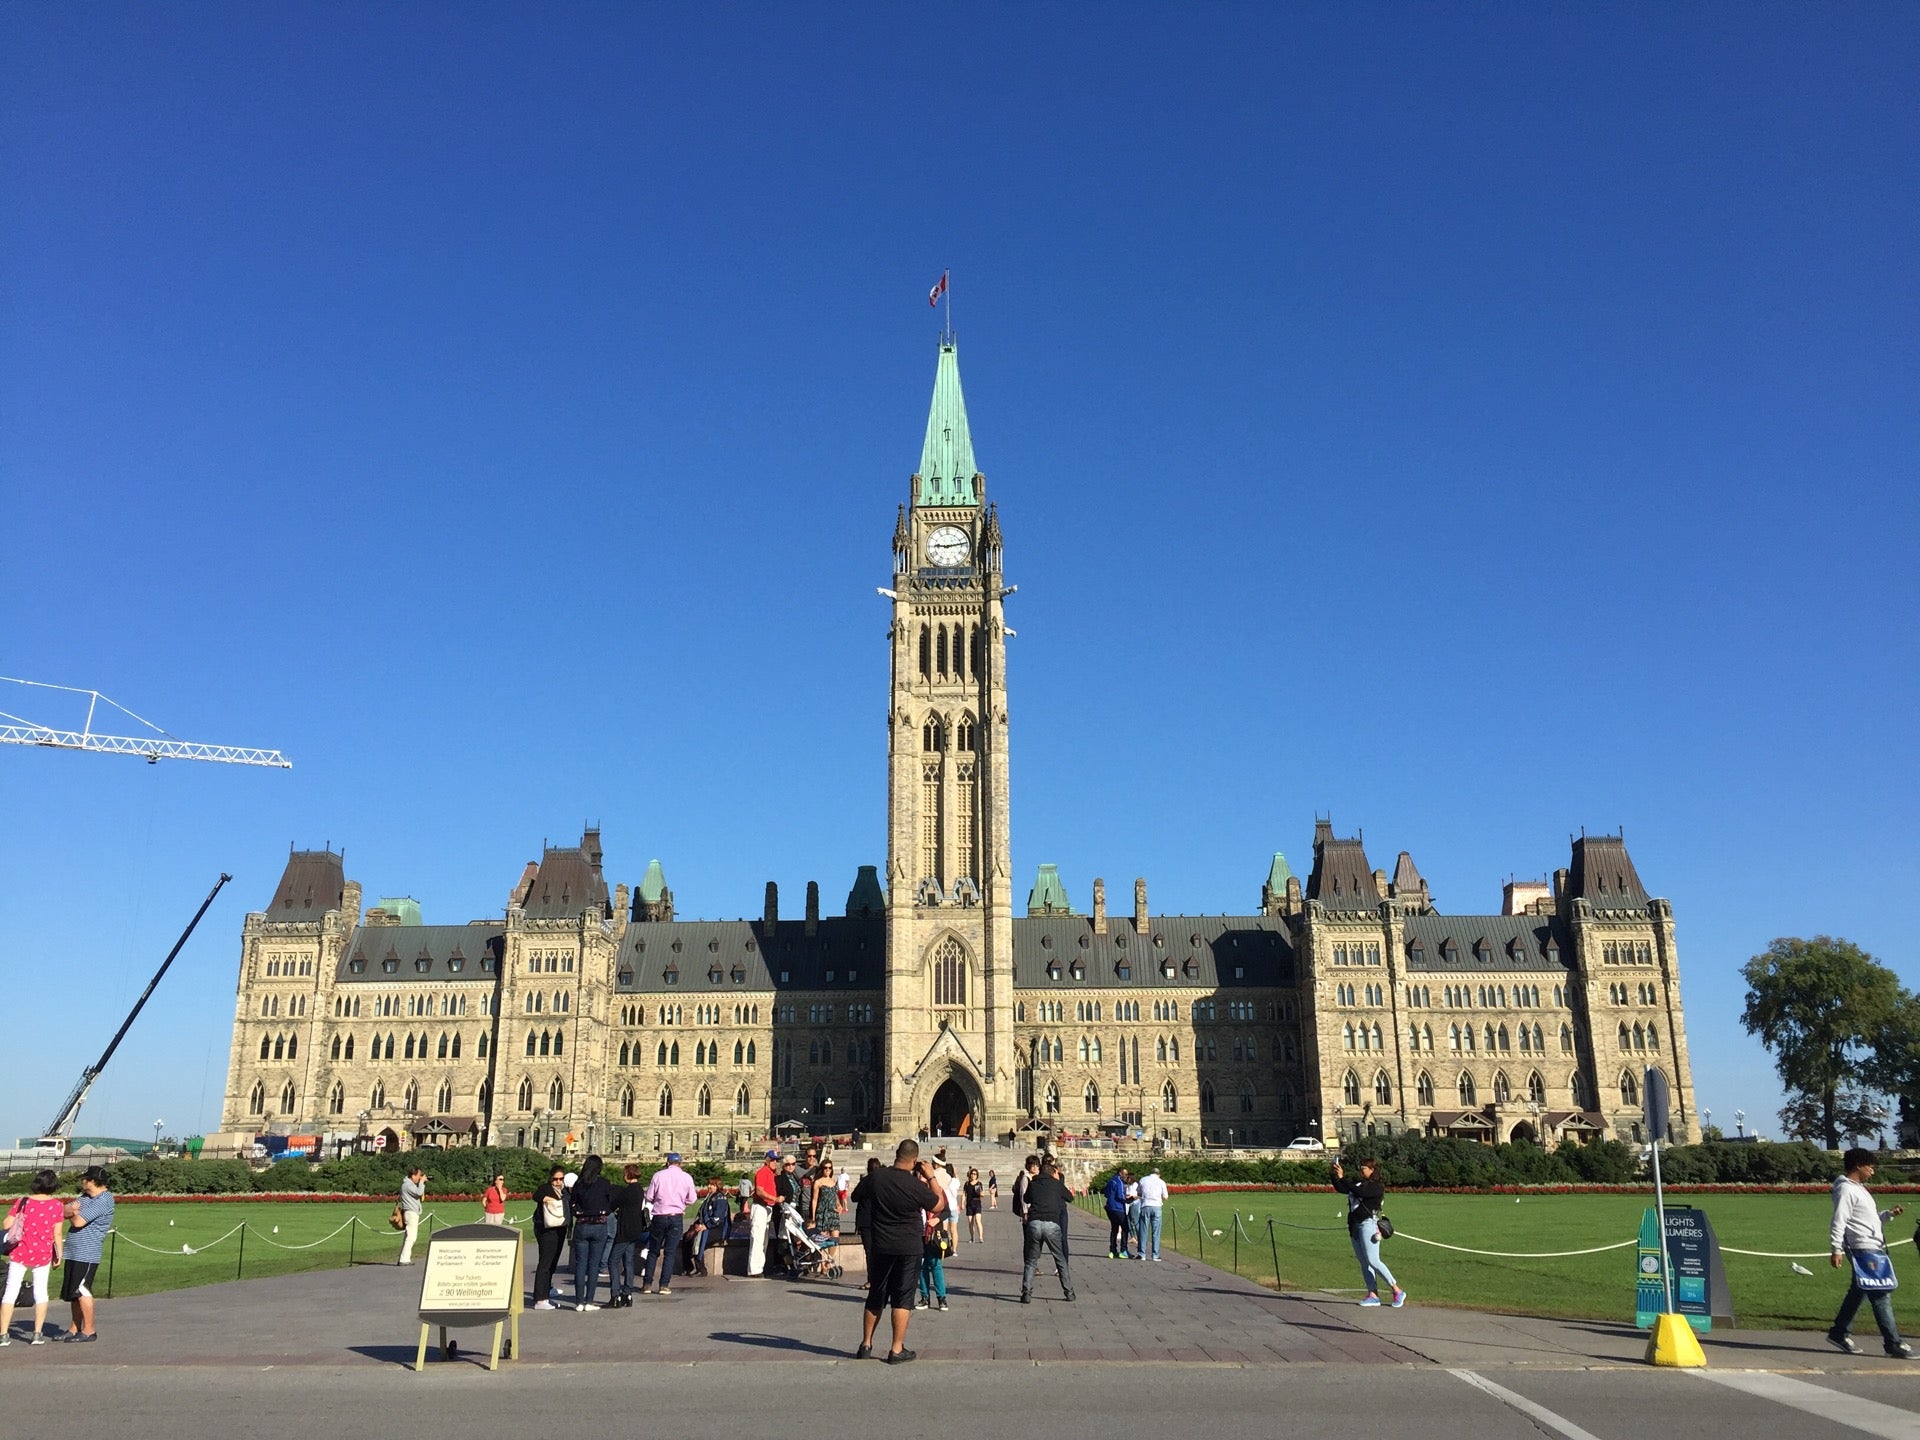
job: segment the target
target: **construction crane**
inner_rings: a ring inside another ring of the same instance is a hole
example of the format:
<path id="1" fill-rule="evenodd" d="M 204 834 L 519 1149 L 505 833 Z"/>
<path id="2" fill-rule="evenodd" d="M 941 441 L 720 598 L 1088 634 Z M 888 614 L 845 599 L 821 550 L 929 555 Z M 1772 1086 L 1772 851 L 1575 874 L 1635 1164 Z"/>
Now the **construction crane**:
<path id="1" fill-rule="evenodd" d="M 220 891 L 232 877 L 222 872 L 215 885 L 165 958 L 97 1062 L 83 1070 L 80 1079 L 59 1113 L 38 1139 L 37 1148 L 51 1155 L 64 1155 L 80 1110 L 92 1086 L 107 1064 L 146 1003 Z"/>
<path id="2" fill-rule="evenodd" d="M 0 710 L 0 743 L 28 745 L 140 756 L 153 765 L 162 759 L 184 759 L 288 769 L 292 763 L 278 750 L 249 747 L 213 745 L 180 740 L 97 691 L 1 676 L 1 682 L 89 697 L 86 719 L 81 730 L 58 729 Z M 154 732 L 150 735 L 125 736 L 94 733 L 93 724 L 96 709 L 104 703 Z"/>

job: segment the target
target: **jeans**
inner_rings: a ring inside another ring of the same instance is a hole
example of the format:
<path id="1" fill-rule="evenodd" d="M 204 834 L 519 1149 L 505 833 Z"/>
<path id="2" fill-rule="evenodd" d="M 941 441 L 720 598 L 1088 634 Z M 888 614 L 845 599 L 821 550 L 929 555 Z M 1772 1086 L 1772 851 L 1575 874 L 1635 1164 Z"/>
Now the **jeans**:
<path id="1" fill-rule="evenodd" d="M 1160 1259 L 1160 1242 L 1163 1209 L 1158 1205 L 1142 1205 L 1138 1242 L 1141 1255 L 1156 1260 Z"/>
<path id="2" fill-rule="evenodd" d="M 684 1223 L 684 1215 L 656 1215 L 651 1222 L 650 1237 L 650 1251 L 642 1267 L 640 1284 L 643 1292 L 656 1283 L 663 1288 L 670 1288 L 674 1270 L 677 1264 Z"/>
<path id="3" fill-rule="evenodd" d="M 1378 1225 L 1374 1220 L 1368 1219 L 1350 1230 L 1352 1249 L 1359 1264 L 1364 1287 L 1368 1294 L 1377 1294 L 1379 1288 L 1378 1281 L 1384 1280 L 1387 1286 L 1393 1289 L 1399 1288 L 1393 1275 L 1380 1258 Z"/>
<path id="4" fill-rule="evenodd" d="M 534 1236 L 537 1249 L 537 1259 L 534 1284 L 534 1304 L 548 1303 L 554 1274 L 565 1239 L 566 1232 L 564 1226 L 536 1231 Z"/>
<path id="5" fill-rule="evenodd" d="M 943 1259 L 937 1256 L 923 1256 L 920 1269 L 919 1290 L 921 1299 L 937 1298 L 943 1302 L 947 1295 Z"/>
<path id="6" fill-rule="evenodd" d="M 1890 1351 L 1902 1343 L 1893 1314 L 1891 1291 L 1864 1291 L 1852 1284 L 1843 1300 L 1829 1333 L 1838 1338 L 1848 1334 L 1863 1300 L 1870 1304 L 1885 1347 Z"/>
<path id="7" fill-rule="evenodd" d="M 1029 1220 L 1026 1226 L 1021 1291 L 1023 1295 L 1030 1294 L 1037 1264 L 1043 1252 L 1051 1253 L 1057 1267 L 1064 1294 L 1072 1295 L 1067 1256 L 1062 1244 L 1063 1226 L 1056 1221 Z"/>
<path id="8" fill-rule="evenodd" d="M 609 1255 L 609 1285 L 614 1300 L 621 1300 L 632 1294 L 634 1287 L 635 1266 L 637 1241 L 622 1241 L 617 1239 L 612 1243 Z"/>
<path id="9" fill-rule="evenodd" d="M 612 1225 L 605 1221 L 597 1223 L 578 1223 L 573 1230 L 573 1255 L 574 1289 L 576 1305 L 592 1304 L 614 1231 Z"/>
<path id="10" fill-rule="evenodd" d="M 1123 1208 L 1118 1210 L 1109 1208 L 1106 1213 L 1110 1226 L 1109 1249 L 1111 1255 L 1120 1255 L 1125 1253 L 1127 1246 L 1127 1211 Z"/>
<path id="11" fill-rule="evenodd" d="M 1127 1235 L 1132 1244 L 1136 1256 L 1143 1256 L 1145 1252 L 1140 1243 L 1142 1212 L 1144 1208 L 1140 1201 L 1129 1202 L 1126 1214 L 1127 1224 Z"/>

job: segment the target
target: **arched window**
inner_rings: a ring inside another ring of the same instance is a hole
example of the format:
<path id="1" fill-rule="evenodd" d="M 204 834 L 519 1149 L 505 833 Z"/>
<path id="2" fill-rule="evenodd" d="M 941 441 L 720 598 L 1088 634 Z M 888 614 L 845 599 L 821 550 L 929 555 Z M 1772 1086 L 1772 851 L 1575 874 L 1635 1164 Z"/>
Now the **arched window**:
<path id="1" fill-rule="evenodd" d="M 1648 1049 L 1657 1052 L 1660 1048 L 1657 1027 L 1648 1024 L 1646 1031 Z"/>
<path id="2" fill-rule="evenodd" d="M 1356 1033 L 1353 1025 L 1349 1023 L 1343 1026 L 1343 1048 L 1348 1051 L 1353 1051 L 1356 1047 Z"/>
<path id="3" fill-rule="evenodd" d="M 958 941 L 949 935 L 936 949 L 934 957 L 934 1004 L 940 1007 L 960 1007 L 966 1004 L 966 963 L 964 953 Z"/>
<path id="4" fill-rule="evenodd" d="M 703 1085 L 696 1094 L 696 1114 L 700 1116 L 710 1116 L 712 1112 L 712 1103 L 709 1089 Z"/>
<path id="5" fill-rule="evenodd" d="M 1623 1071 L 1620 1078 L 1620 1092 L 1622 1103 L 1628 1106 L 1636 1106 L 1639 1102 L 1639 1090 L 1638 1083 L 1631 1071 Z"/>
<path id="6" fill-rule="evenodd" d="M 743 1085 L 737 1088 L 735 1099 L 734 1110 L 735 1115 L 745 1116 L 750 1114 L 750 1096 L 747 1087 Z"/>
<path id="7" fill-rule="evenodd" d="M 1255 1091 L 1251 1082 L 1243 1082 L 1240 1089 L 1240 1108 L 1243 1113 L 1252 1113 L 1255 1108 Z"/>
<path id="8" fill-rule="evenodd" d="M 339 1115 L 344 1113 L 345 1103 L 345 1094 L 343 1085 L 337 1080 L 330 1089 L 328 1099 L 328 1109 L 330 1114 Z"/>
<path id="9" fill-rule="evenodd" d="M 419 1089 L 417 1081 L 410 1080 L 403 1094 L 403 1108 L 409 1111 L 416 1111 L 419 1107 Z"/>
<path id="10" fill-rule="evenodd" d="M 1493 1098 L 1495 1103 L 1504 1105 L 1510 1101 L 1511 1093 L 1509 1081 L 1504 1071 L 1496 1071 L 1493 1080 Z"/>
<path id="11" fill-rule="evenodd" d="M 756 1043 L 750 1039 L 747 1044 L 746 1055 L 746 1065 L 751 1066 L 756 1065 Z"/>
<path id="12" fill-rule="evenodd" d="M 448 1058 L 450 1040 L 447 1032 L 441 1032 L 438 1039 L 436 1058 L 443 1060 Z"/>
<path id="13" fill-rule="evenodd" d="M 1091 1041 L 1091 1062 L 1097 1064 L 1102 1061 L 1102 1046 L 1099 1037 L 1095 1036 Z"/>
<path id="14" fill-rule="evenodd" d="M 551 1046 L 552 1038 L 552 1033 L 544 1030 L 539 1037 L 539 1055 L 548 1057 L 552 1052 Z"/>
<path id="15" fill-rule="evenodd" d="M 1463 1072 L 1460 1076 L 1457 1083 L 1457 1091 L 1459 1102 L 1466 1106 L 1473 1106 L 1476 1102 L 1476 1088 L 1471 1074 Z"/>
<path id="16" fill-rule="evenodd" d="M 658 1098 L 658 1108 L 657 1112 L 660 1117 L 669 1118 L 673 1115 L 673 1093 L 671 1087 L 663 1087 Z"/>
<path id="17" fill-rule="evenodd" d="M 436 1100 L 436 1114 L 446 1115 L 452 1111 L 452 1088 L 450 1082 L 443 1080 L 437 1091 Z"/>
<path id="18" fill-rule="evenodd" d="M 680 1062 L 679 1046 L 677 1040 L 671 1042 L 668 1048 L 668 1064 L 673 1067 L 677 1067 Z"/>
<path id="19" fill-rule="evenodd" d="M 522 1112 L 532 1111 L 534 1093 L 533 1084 L 530 1077 L 522 1080 L 517 1093 L 517 1109 Z"/>
<path id="20" fill-rule="evenodd" d="M 385 1108 L 387 1104 L 387 1099 L 383 1081 L 376 1081 L 370 1092 L 370 1108 L 376 1110 Z"/>
<path id="21" fill-rule="evenodd" d="M 736 1040 L 733 1050 L 733 1065 L 738 1066 L 743 1063 L 744 1053 L 744 1047 L 743 1042 Z"/>
<path id="22" fill-rule="evenodd" d="M 1157 1038 L 1155 1052 L 1157 1064 L 1168 1064 L 1168 1050 L 1165 1036 Z"/>
<path id="23" fill-rule="evenodd" d="M 623 1117 L 633 1117 L 635 1109 L 635 1094 L 632 1086 L 628 1085 L 623 1088 L 619 1098 L 619 1114 Z"/>
<path id="24" fill-rule="evenodd" d="M 1350 1105 L 1359 1105 L 1361 1101 L 1360 1083 L 1358 1075 L 1354 1071 L 1350 1070 L 1345 1073 L 1342 1083 L 1343 1102 Z"/>
<path id="25" fill-rule="evenodd" d="M 949 669 L 948 634 L 945 626 L 941 626 L 937 628 L 936 643 L 936 673 L 945 675 Z"/>
<path id="26" fill-rule="evenodd" d="M 1449 1027 L 1449 1046 L 1451 1051 L 1458 1052 L 1461 1048 L 1461 1031 L 1459 1025 L 1455 1024 Z"/>
<path id="27" fill-rule="evenodd" d="M 1216 1094 L 1214 1086 L 1210 1080 L 1202 1081 L 1200 1092 L 1200 1108 L 1203 1113 L 1213 1113 L 1216 1108 Z"/>
<path id="28" fill-rule="evenodd" d="M 1083 1099 L 1085 1112 L 1089 1114 L 1100 1114 L 1100 1093 L 1097 1083 L 1088 1081 L 1083 1090 Z"/>
<path id="29" fill-rule="evenodd" d="M 918 651 L 919 671 L 923 678 L 932 678 L 932 659 L 930 627 L 924 624 L 920 627 Z"/>
<path id="30" fill-rule="evenodd" d="M 1503 1053 L 1510 1053 L 1511 1047 L 1509 1033 L 1506 1026 L 1502 1024 L 1499 1028 L 1497 1033 L 1498 1049 Z"/>
<path id="31" fill-rule="evenodd" d="M 1161 1092 L 1161 1108 L 1163 1112 L 1168 1114 L 1177 1113 L 1178 1106 L 1177 1099 L 1177 1090 L 1172 1081 L 1164 1083 Z"/>
<path id="32" fill-rule="evenodd" d="M 1529 1074 L 1527 1085 L 1528 1099 L 1535 1104 L 1544 1104 L 1546 1100 L 1546 1091 L 1544 1082 L 1539 1073 L 1536 1071 Z"/>
<path id="33" fill-rule="evenodd" d="M 1044 1098 L 1045 1111 L 1050 1114 L 1055 1114 L 1060 1111 L 1061 1105 L 1059 1091 L 1056 1083 L 1050 1081 L 1047 1085 Z"/>
<path id="34" fill-rule="evenodd" d="M 564 1109 L 565 1088 L 560 1078 L 556 1077 L 550 1083 L 548 1094 L 549 1108 L 557 1111 Z"/>
<path id="35" fill-rule="evenodd" d="M 1376 1075 L 1374 1083 L 1374 1100 L 1376 1104 L 1383 1106 L 1392 1105 L 1392 1085 L 1389 1077 L 1385 1071 L 1381 1070 Z"/>
<path id="36" fill-rule="evenodd" d="M 343 1054 L 343 1059 L 351 1061 L 354 1057 L 354 1040 L 352 1036 L 348 1035 L 345 1042 Z"/>
<path id="37" fill-rule="evenodd" d="M 490 1080 L 482 1079 L 476 1093 L 477 1109 L 484 1114 L 490 1112 L 491 1097 Z"/>
<path id="38" fill-rule="evenodd" d="M 265 1107 L 265 1090 L 262 1082 L 256 1081 L 250 1092 L 248 1109 L 250 1115 L 260 1115 L 264 1113 Z"/>
<path id="39" fill-rule="evenodd" d="M 1428 1072 L 1422 1071 L 1416 1078 L 1416 1096 L 1418 1104 L 1425 1107 L 1431 1107 L 1435 1104 L 1433 1080 Z"/>
<path id="40" fill-rule="evenodd" d="M 809 1064 L 815 1066 L 820 1063 L 819 1054 L 819 1042 L 817 1038 L 809 1041 Z"/>
<path id="41" fill-rule="evenodd" d="M 1078 1043 L 1078 1058 L 1081 1064 L 1089 1063 L 1091 1054 L 1089 1038 L 1082 1036 Z"/>
<path id="42" fill-rule="evenodd" d="M 665 1067 L 668 1062 L 668 1049 L 665 1041 L 660 1041 L 657 1046 L 656 1055 L 656 1066 Z"/>
<path id="43" fill-rule="evenodd" d="M 527 1057 L 532 1058 L 537 1054 L 538 1038 L 534 1032 L 529 1031 L 527 1036 L 525 1053 Z"/>
<path id="44" fill-rule="evenodd" d="M 271 1058 L 272 1037 L 263 1036 L 260 1043 L 259 1060 L 265 1061 Z"/>

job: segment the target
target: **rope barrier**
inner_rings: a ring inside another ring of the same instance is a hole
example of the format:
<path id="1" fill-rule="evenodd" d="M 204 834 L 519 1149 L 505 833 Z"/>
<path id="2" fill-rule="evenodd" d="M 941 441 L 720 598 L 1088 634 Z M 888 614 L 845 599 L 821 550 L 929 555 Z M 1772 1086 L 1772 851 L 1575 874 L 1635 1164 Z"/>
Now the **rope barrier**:
<path id="1" fill-rule="evenodd" d="M 1502 1258 L 1560 1258 L 1593 1254 L 1627 1248 L 1638 1244 L 1637 1239 L 1624 1240 L 1616 1243 L 1582 1249 L 1553 1252 L 1503 1252 L 1458 1246 L 1421 1237 L 1401 1229 L 1395 1229 L 1395 1238 L 1404 1238 L 1434 1247 L 1456 1252 Z"/>
<path id="2" fill-rule="evenodd" d="M 199 1254 L 211 1249 L 247 1228 L 246 1222 L 242 1222 L 231 1230 L 213 1240 L 183 1251 L 176 1251 L 148 1246 L 136 1240 L 117 1229 L 110 1232 L 117 1235 L 135 1247 L 155 1254 L 174 1256 Z"/>
<path id="3" fill-rule="evenodd" d="M 1813 1259 L 1829 1259 L 1830 1251 L 1801 1253 L 1779 1252 L 1765 1252 L 1740 1249 L 1721 1245 L 1722 1253 L 1762 1258 Z M 1916 1243 L 1911 1239 L 1903 1239 L 1890 1242 L 1888 1248 Z"/>
<path id="4" fill-rule="evenodd" d="M 356 1215 L 327 1235 L 307 1244 L 284 1244 L 250 1226 L 248 1227 L 258 1240 L 285 1251 L 302 1251 L 315 1248 L 333 1239 L 359 1222 Z"/>

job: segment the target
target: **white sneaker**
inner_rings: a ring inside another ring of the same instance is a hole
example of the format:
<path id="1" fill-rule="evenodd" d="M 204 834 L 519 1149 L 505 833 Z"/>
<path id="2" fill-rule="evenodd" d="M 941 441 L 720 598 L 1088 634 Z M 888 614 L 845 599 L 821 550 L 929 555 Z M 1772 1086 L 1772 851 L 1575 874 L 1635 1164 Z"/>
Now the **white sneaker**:
<path id="1" fill-rule="evenodd" d="M 602 1307 L 592 1303 L 583 1303 L 575 1306 L 576 1312 L 590 1312 L 597 1311 Z"/>
<path id="2" fill-rule="evenodd" d="M 536 1310 L 554 1310 L 558 1308 L 552 1301 L 543 1299 L 537 1302 L 532 1308 Z"/>

